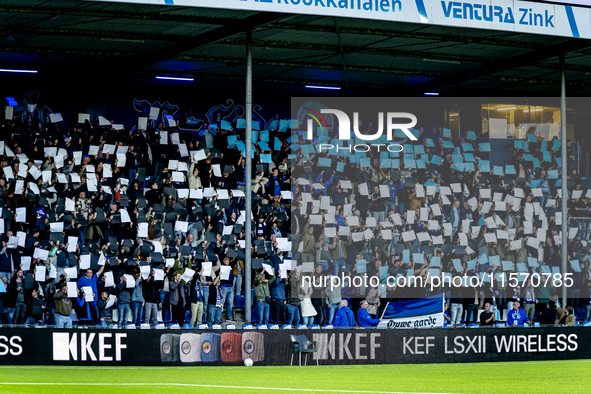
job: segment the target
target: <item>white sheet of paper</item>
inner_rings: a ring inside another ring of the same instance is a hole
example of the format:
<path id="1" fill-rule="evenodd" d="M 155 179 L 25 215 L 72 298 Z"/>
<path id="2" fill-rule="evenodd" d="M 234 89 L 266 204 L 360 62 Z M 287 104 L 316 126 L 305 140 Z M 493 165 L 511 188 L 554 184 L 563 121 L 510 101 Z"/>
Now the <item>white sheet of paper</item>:
<path id="1" fill-rule="evenodd" d="M 80 256 L 80 269 L 83 270 L 89 269 L 91 264 L 91 255 L 87 254 Z"/>
<path id="2" fill-rule="evenodd" d="M 105 287 L 113 287 L 115 283 L 114 284 L 114 279 L 113 272 L 109 271 L 104 274 L 105 276 Z"/>
<path id="3" fill-rule="evenodd" d="M 202 274 L 203 276 L 210 277 L 212 273 L 212 262 L 202 262 L 203 271 Z"/>
<path id="4" fill-rule="evenodd" d="M 221 275 L 221 280 L 228 280 L 230 276 L 230 272 L 232 271 L 232 267 L 230 266 L 222 265 L 220 269 Z"/>
<path id="5" fill-rule="evenodd" d="M 50 223 L 50 226 L 51 232 L 63 232 L 64 227 L 64 223 L 62 222 L 53 222 L 55 223 Z"/>
<path id="6" fill-rule="evenodd" d="M 174 171 L 172 173 L 172 181 L 175 182 L 185 182 L 184 175 L 182 172 Z"/>
<path id="7" fill-rule="evenodd" d="M 102 116 L 98 116 L 99 124 L 99 126 L 107 126 L 111 124 L 107 119 Z"/>
<path id="8" fill-rule="evenodd" d="M 213 166 L 212 164 L 213 173 L 215 177 L 222 177 L 221 169 L 219 164 L 214 164 Z"/>
<path id="9" fill-rule="evenodd" d="M 20 195 L 24 193 L 24 180 L 20 180 L 20 179 L 16 181 L 15 186 L 15 194 Z"/>
<path id="10" fill-rule="evenodd" d="M 90 121 L 90 114 L 83 113 L 79 113 L 78 116 L 78 123 L 82 124 L 86 122 L 84 121 Z"/>
<path id="11" fill-rule="evenodd" d="M 162 281 L 164 280 L 164 276 L 165 274 L 163 269 L 154 269 L 154 280 L 157 281 Z"/>
<path id="12" fill-rule="evenodd" d="M 274 275 L 271 265 L 263 263 L 263 267 L 266 272 L 270 275 Z"/>
<path id="13" fill-rule="evenodd" d="M 77 286 L 76 282 L 68 282 L 67 285 L 68 289 L 67 290 L 67 297 L 70 298 L 76 298 L 78 294 L 77 293 Z"/>
<path id="14" fill-rule="evenodd" d="M 204 149 L 192 152 L 192 156 L 194 157 L 196 161 L 198 161 L 206 159 L 206 155 Z"/>
<path id="15" fill-rule="evenodd" d="M 8 166 L 4 167 L 3 166 L 3 171 L 7 179 L 14 179 L 13 170 L 12 172 L 12 167 Z"/>
<path id="16" fill-rule="evenodd" d="M 126 284 L 126 288 L 134 288 L 135 286 L 135 279 L 133 275 L 125 274 Z"/>
<path id="17" fill-rule="evenodd" d="M 48 259 L 49 251 L 38 248 L 35 248 L 34 254 L 33 257 L 41 260 L 44 261 Z"/>
<path id="18" fill-rule="evenodd" d="M 109 298 L 109 299 L 106 304 L 105 309 L 111 308 L 117 300 L 117 297 L 113 295 L 112 294 Z"/>
<path id="19" fill-rule="evenodd" d="M 150 108 L 149 119 L 152 120 L 157 120 L 160 112 L 160 108 L 156 107 L 152 107 Z"/>
<path id="20" fill-rule="evenodd" d="M 195 273 L 195 271 L 191 269 L 187 268 L 186 268 L 182 276 L 182 278 L 185 282 L 189 282 Z"/>
<path id="21" fill-rule="evenodd" d="M 150 274 L 151 267 L 147 265 L 148 266 L 140 266 L 140 271 L 143 279 L 146 280 L 147 280 Z"/>
<path id="22" fill-rule="evenodd" d="M 78 275 L 78 271 L 76 267 L 67 267 L 69 268 L 64 268 L 64 272 L 67 276 L 68 281 L 76 281 Z"/>
<path id="23" fill-rule="evenodd" d="M 175 233 L 179 231 L 179 230 L 183 232 L 187 232 L 188 226 L 188 222 L 182 221 L 177 221 L 179 220 L 175 221 L 175 230 L 174 228 Z"/>
<path id="24" fill-rule="evenodd" d="M 148 237 L 148 233 L 149 225 L 148 223 L 138 223 L 138 236 L 143 238 L 144 237 Z"/>
<path id="25" fill-rule="evenodd" d="M 44 282 L 46 279 L 46 267 L 42 265 L 36 267 L 35 276 L 35 281 L 42 282 Z"/>
<path id="26" fill-rule="evenodd" d="M 121 222 L 124 223 L 130 223 L 131 221 L 128 211 L 125 209 L 120 209 L 121 218 Z"/>
<path id="27" fill-rule="evenodd" d="M 30 270 L 31 262 L 32 261 L 31 256 L 24 256 L 22 257 L 21 258 L 21 268 L 23 271 L 27 271 Z M 17 237 L 12 237 L 15 238 Z"/>
<path id="28" fill-rule="evenodd" d="M 94 300 L 92 287 L 88 286 L 84 286 L 83 289 L 85 296 L 86 303 L 87 302 L 93 302 Z"/>

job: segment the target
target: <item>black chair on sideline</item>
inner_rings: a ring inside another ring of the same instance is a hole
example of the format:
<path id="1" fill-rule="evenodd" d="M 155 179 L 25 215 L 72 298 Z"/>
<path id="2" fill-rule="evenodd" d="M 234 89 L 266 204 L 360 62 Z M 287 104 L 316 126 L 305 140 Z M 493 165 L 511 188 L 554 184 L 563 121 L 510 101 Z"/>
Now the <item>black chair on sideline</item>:
<path id="1" fill-rule="evenodd" d="M 305 360 L 305 365 L 307 365 L 307 357 L 308 353 L 317 353 L 317 342 L 308 340 L 308 338 L 304 335 L 291 335 L 292 348 L 291 365 L 293 365 L 293 354 L 299 354 L 299 364 L 301 367 L 301 359 L 302 353 L 306 353 Z M 316 360 L 318 366 L 318 356 Z"/>

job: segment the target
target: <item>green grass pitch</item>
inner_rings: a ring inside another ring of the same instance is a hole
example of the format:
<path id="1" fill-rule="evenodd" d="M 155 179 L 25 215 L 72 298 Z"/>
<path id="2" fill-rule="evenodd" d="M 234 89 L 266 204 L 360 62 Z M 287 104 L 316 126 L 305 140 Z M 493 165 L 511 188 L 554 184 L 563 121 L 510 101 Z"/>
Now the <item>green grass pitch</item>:
<path id="1" fill-rule="evenodd" d="M 302 393 L 492 393 L 496 394 L 513 393 L 589 393 L 591 385 L 591 360 L 569 361 L 457 364 L 387 365 L 282 367 L 63 367 L 41 366 L 0 366 L 0 394 L 114 393 L 175 393 L 265 393 L 269 392 Z"/>

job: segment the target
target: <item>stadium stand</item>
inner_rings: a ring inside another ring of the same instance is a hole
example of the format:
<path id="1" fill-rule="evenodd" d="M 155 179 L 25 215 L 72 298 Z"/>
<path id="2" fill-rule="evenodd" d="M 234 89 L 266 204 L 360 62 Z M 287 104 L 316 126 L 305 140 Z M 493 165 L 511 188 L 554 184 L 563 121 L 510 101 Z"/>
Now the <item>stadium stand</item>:
<path id="1" fill-rule="evenodd" d="M 307 149 L 301 132 L 289 130 L 290 121 L 275 119 L 253 135 L 253 180 L 246 179 L 242 123 L 205 126 L 199 131 L 182 129 L 169 120 L 131 131 L 103 119 L 62 128 L 53 123 L 44 126 L 36 118 L 24 123 L 4 121 L 0 189 L 2 196 L 2 247 L 0 257 L 2 324 L 23 324 L 94 325 L 103 327 L 150 324 L 236 324 L 236 306 L 244 307 L 244 247 L 253 248 L 253 321 L 283 325 L 332 325 L 340 305 L 349 305 L 357 318 L 361 300 L 371 319 L 377 319 L 387 302 L 420 298 L 444 292 L 453 323 L 476 323 L 487 302 L 498 312 L 497 320 L 504 320 L 517 299 L 532 322 L 575 324 L 554 301 L 559 280 L 572 280 L 567 309 L 587 321 L 591 313 L 589 241 L 587 222 L 591 194 L 589 180 L 578 178 L 575 153 L 569 169 L 569 211 L 581 220 L 572 222 L 568 236 L 569 272 L 560 273 L 560 148 L 560 140 L 516 139 L 510 164 L 490 166 L 490 143 L 478 133 L 467 131 L 454 141 L 446 128 L 414 129 L 417 141 L 398 139 L 406 151 L 399 156 L 369 148 L 368 153 L 346 155 Z M 430 289 L 427 285 L 416 288 L 389 285 L 386 277 L 413 277 L 429 282 L 433 276 L 474 278 L 486 286 Z M 378 276 L 380 281 L 360 286 L 326 286 L 304 280 L 344 274 L 353 277 Z M 245 184 L 253 181 L 253 245 L 244 245 Z M 328 127 L 323 142 L 336 137 L 335 131 Z"/>

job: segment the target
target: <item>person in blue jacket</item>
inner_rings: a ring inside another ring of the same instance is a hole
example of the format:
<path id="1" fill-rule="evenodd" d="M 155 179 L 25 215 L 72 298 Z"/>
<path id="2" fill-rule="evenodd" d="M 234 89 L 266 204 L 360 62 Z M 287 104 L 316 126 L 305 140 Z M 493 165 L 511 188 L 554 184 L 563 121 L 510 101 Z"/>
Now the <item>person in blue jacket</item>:
<path id="1" fill-rule="evenodd" d="M 508 312 L 507 323 L 508 326 L 522 326 L 526 323 L 529 323 L 529 319 L 526 312 L 520 307 L 519 301 L 514 301 L 512 310 Z"/>
<path id="2" fill-rule="evenodd" d="M 372 328 L 373 326 L 378 324 L 382 319 L 380 318 L 376 319 L 372 319 L 370 315 L 367 311 L 368 305 L 369 305 L 367 301 L 363 300 L 360 305 L 360 308 L 358 312 L 358 322 L 359 326 L 366 328 Z"/>
<path id="3" fill-rule="evenodd" d="M 342 300 L 339 305 L 340 309 L 336 313 L 334 318 L 333 327 L 336 328 L 344 328 L 355 327 L 355 318 L 352 310 L 348 307 L 348 303 L 346 300 Z"/>

